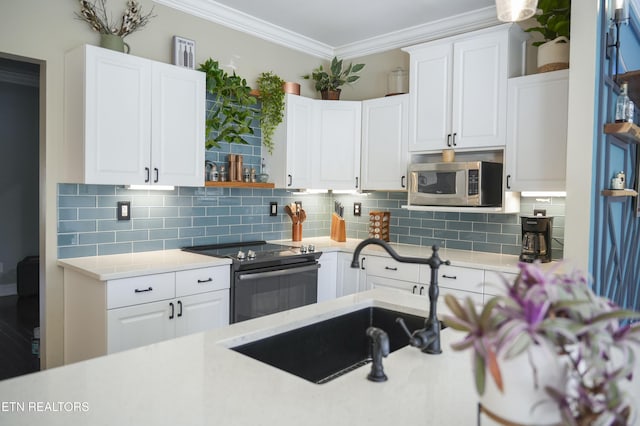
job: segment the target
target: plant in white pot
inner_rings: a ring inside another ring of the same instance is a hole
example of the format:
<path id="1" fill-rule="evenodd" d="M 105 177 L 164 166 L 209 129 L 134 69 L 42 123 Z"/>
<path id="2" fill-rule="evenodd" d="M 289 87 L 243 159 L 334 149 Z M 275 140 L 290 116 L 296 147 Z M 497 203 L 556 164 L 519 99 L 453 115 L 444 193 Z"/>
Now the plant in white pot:
<path id="1" fill-rule="evenodd" d="M 538 11 L 534 17 L 538 25 L 524 30 L 530 32 L 536 32 L 542 35 L 543 40 L 533 42 L 532 46 L 538 46 L 538 63 L 537 61 L 538 72 L 545 72 L 568 68 L 569 66 L 571 0 L 539 0 L 538 7 Z"/>
<path id="2" fill-rule="evenodd" d="M 489 300 L 480 310 L 468 299 L 462 304 L 451 295 L 445 295 L 445 301 L 451 312 L 443 320 L 450 328 L 468 333 L 463 340 L 452 345 L 453 350 L 472 350 L 473 368 L 476 387 L 483 411 L 493 418 L 508 424 L 627 425 L 632 417 L 639 417 L 637 401 L 633 402 L 625 392 L 625 387 L 640 388 L 637 381 L 631 381 L 635 365 L 634 349 L 640 348 L 640 325 L 627 322 L 640 318 L 640 313 L 621 309 L 608 300 L 595 295 L 589 287 L 586 277 L 575 271 L 562 275 L 553 270 L 545 271 L 537 264 L 521 264 L 519 275 L 513 283 L 505 282 L 506 292 Z M 550 370 L 555 377 L 550 383 L 543 376 Z M 482 399 L 488 396 L 493 400 L 495 405 Z"/>

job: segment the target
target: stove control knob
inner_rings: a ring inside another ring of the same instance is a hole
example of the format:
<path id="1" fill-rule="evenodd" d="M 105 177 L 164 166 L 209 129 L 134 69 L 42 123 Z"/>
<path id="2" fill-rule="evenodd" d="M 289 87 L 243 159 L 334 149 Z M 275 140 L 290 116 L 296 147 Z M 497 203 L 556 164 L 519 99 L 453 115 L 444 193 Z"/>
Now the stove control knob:
<path id="1" fill-rule="evenodd" d="M 237 259 L 240 260 L 245 260 L 246 256 L 244 252 L 243 251 L 239 251 L 237 255 Z"/>
<path id="2" fill-rule="evenodd" d="M 309 244 L 311 245 L 308 245 L 308 252 L 313 253 L 311 252 L 315 252 L 315 246 L 313 244 Z"/>
<path id="3" fill-rule="evenodd" d="M 248 250 L 247 255 L 247 259 L 251 260 L 256 258 L 256 254 L 255 251 L 251 250 Z"/>
<path id="4" fill-rule="evenodd" d="M 300 248 L 300 253 L 307 253 L 307 246 L 305 245 L 301 245 Z"/>

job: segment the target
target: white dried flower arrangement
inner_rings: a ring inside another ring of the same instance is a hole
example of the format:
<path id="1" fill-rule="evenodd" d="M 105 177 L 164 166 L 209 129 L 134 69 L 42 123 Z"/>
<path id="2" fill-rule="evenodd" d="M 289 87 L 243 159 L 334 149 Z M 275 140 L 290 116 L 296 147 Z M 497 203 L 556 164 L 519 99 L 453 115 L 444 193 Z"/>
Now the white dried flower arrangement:
<path id="1" fill-rule="evenodd" d="M 94 31 L 103 34 L 117 35 L 123 38 L 128 35 L 142 28 L 154 17 L 152 8 L 150 12 L 146 14 L 142 14 L 142 9 L 138 1 L 132 0 L 127 0 L 127 7 L 118 26 L 117 21 L 113 21 L 112 17 L 106 13 L 106 0 L 95 0 L 93 3 L 86 0 L 80 0 L 80 12 L 75 14 L 78 18 L 87 22 Z"/>

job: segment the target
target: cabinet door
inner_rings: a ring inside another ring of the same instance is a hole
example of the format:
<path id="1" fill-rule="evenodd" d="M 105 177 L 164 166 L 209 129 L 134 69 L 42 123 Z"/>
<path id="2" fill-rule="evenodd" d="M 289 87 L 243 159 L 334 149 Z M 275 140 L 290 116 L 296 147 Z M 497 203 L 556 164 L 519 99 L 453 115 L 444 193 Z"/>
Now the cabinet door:
<path id="1" fill-rule="evenodd" d="M 84 183 L 99 184 L 144 184 L 146 179 L 146 170 L 149 166 L 150 159 L 151 115 L 151 62 L 132 55 L 127 55 L 100 48 L 87 46 L 85 62 L 85 97 L 84 102 L 85 124 L 84 133 L 85 169 Z M 79 115 L 75 120 L 83 120 Z"/>
<path id="2" fill-rule="evenodd" d="M 314 128 L 315 100 L 291 94 L 285 94 L 285 108 L 283 122 L 275 129 L 273 137 L 274 144 L 273 153 L 268 153 L 265 149 L 263 152 L 266 170 L 269 175 L 269 181 L 273 182 L 277 188 L 312 188 L 312 150 L 315 134 Z"/>
<path id="3" fill-rule="evenodd" d="M 320 268 L 318 271 L 318 280 L 317 301 L 320 302 L 335 299 L 337 295 L 337 264 L 338 252 L 332 252 L 330 253 L 323 253 L 319 260 Z"/>
<path id="4" fill-rule="evenodd" d="M 507 147 L 506 170 L 508 189 L 515 191 L 564 191 L 566 178 L 566 159 L 568 104 L 568 82 L 569 70 L 556 71 L 509 79 L 509 106 L 507 131 L 508 137 Z"/>
<path id="5" fill-rule="evenodd" d="M 152 70 L 152 91 L 151 95 L 153 103 L 152 116 L 151 180 L 153 184 L 183 186 L 204 186 L 203 172 L 205 144 L 205 74 L 173 65 L 153 62 Z"/>
<path id="6" fill-rule="evenodd" d="M 362 155 L 361 162 L 362 190 L 405 190 L 408 155 L 408 116 L 409 94 L 367 100 L 362 103 Z"/>
<path id="7" fill-rule="evenodd" d="M 177 313 L 175 301 L 161 301 L 107 310 L 107 352 L 112 353 L 137 347 L 169 339 L 175 337 L 175 322 L 170 318 Z"/>
<path id="8" fill-rule="evenodd" d="M 183 297 L 176 300 L 176 304 L 175 333 L 176 337 L 221 327 L 229 324 L 229 289 L 216 291 Z"/>
<path id="9" fill-rule="evenodd" d="M 444 43 L 426 47 L 420 51 L 411 53 L 410 76 L 410 90 L 409 151 L 417 151 L 438 150 L 446 148 L 451 126 L 451 108 L 453 60 L 452 43 Z"/>
<path id="10" fill-rule="evenodd" d="M 454 43 L 453 99 L 452 108 L 452 143 L 455 148 L 472 148 L 498 146 L 504 146 L 506 129 L 507 71 L 507 36 L 502 34 L 490 34 Z"/>
<path id="11" fill-rule="evenodd" d="M 338 256 L 336 291 L 337 297 L 339 297 L 359 292 L 364 285 L 359 282 L 366 279 L 363 262 L 366 261 L 364 256 L 360 256 L 360 268 L 351 268 L 351 264 L 353 256 L 351 253 L 339 253 Z"/>
<path id="12" fill-rule="evenodd" d="M 316 154 L 313 159 L 314 171 L 314 188 L 325 189 L 338 189 L 355 190 L 360 188 L 360 175 L 361 115 L 361 102 L 345 101 L 317 101 L 319 107 L 318 138 L 314 144 Z"/>

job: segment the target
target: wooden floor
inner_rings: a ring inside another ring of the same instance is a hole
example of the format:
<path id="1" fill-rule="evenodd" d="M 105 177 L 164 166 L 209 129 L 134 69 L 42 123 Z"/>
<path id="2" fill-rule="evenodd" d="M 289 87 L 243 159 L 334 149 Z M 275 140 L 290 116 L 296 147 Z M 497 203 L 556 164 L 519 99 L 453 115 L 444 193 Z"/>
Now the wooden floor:
<path id="1" fill-rule="evenodd" d="M 33 329 L 39 325 L 38 296 L 22 297 L 15 295 L 0 297 L 0 380 L 38 371 L 40 363 L 38 356 L 32 354 Z"/>

